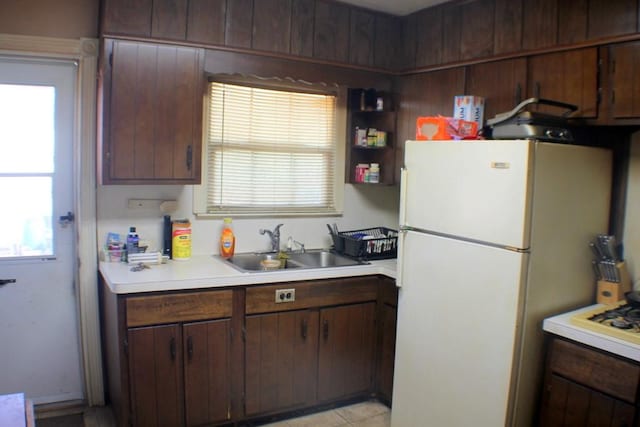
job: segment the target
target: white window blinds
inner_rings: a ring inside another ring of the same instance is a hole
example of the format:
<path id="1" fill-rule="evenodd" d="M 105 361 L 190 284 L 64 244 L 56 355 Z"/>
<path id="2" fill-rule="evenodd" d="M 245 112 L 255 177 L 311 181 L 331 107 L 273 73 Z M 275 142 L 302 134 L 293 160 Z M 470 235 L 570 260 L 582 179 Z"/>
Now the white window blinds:
<path id="1" fill-rule="evenodd" d="M 210 82 L 209 87 L 209 110 L 206 175 L 207 212 L 247 213 L 328 213 L 335 210 L 334 191 L 335 181 L 336 157 L 336 97 L 332 95 L 274 90 L 216 82 Z"/>

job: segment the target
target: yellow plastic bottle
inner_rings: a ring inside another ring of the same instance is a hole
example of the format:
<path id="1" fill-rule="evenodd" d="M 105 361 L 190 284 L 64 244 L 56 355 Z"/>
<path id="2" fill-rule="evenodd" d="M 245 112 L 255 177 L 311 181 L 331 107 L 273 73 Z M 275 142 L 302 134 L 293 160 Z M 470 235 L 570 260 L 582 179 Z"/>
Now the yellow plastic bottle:
<path id="1" fill-rule="evenodd" d="M 229 258 L 233 256 L 235 248 L 235 238 L 232 227 L 232 218 L 224 218 L 224 222 L 220 238 L 220 253 L 221 257 L 225 258 Z"/>

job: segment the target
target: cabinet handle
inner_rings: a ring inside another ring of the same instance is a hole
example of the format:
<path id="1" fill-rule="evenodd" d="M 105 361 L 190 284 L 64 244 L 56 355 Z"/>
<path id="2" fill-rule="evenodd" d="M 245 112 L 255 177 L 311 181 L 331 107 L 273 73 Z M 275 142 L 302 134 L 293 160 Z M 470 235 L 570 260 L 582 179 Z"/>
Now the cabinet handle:
<path id="1" fill-rule="evenodd" d="M 176 355 L 176 342 L 175 337 L 172 337 L 170 341 L 170 352 L 171 360 L 174 361 L 175 361 Z"/>
<path id="2" fill-rule="evenodd" d="M 522 88 L 520 83 L 517 83 L 515 93 L 515 101 L 514 105 L 516 105 L 520 104 L 522 95 Z"/>
<path id="3" fill-rule="evenodd" d="M 536 98 L 540 98 L 540 94 L 541 90 L 540 83 L 538 82 L 536 82 L 534 86 L 534 95 Z"/>
<path id="4" fill-rule="evenodd" d="M 187 339 L 187 350 L 188 360 L 191 361 L 193 357 L 193 339 L 190 335 Z"/>
<path id="5" fill-rule="evenodd" d="M 192 146 L 190 144 L 187 148 L 186 162 L 187 170 L 191 171 L 192 168 L 193 154 Z"/>
<path id="6" fill-rule="evenodd" d="M 305 318 L 301 323 L 301 335 L 304 340 L 306 340 L 308 332 L 308 322 Z"/>
<path id="7" fill-rule="evenodd" d="M 326 341 L 328 339 L 329 333 L 329 324 L 328 320 L 324 320 L 323 323 L 323 337 Z"/>

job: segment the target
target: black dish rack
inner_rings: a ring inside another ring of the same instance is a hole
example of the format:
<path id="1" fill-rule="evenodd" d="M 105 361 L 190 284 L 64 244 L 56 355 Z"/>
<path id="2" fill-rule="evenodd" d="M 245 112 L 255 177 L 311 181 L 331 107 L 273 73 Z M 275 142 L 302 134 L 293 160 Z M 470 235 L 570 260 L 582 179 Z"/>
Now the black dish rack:
<path id="1" fill-rule="evenodd" d="M 372 260 L 389 259 L 397 257 L 397 241 L 398 231 L 383 227 L 375 227 L 375 228 L 347 231 L 335 233 L 331 234 L 333 240 L 334 250 L 338 253 L 361 259 Z"/>

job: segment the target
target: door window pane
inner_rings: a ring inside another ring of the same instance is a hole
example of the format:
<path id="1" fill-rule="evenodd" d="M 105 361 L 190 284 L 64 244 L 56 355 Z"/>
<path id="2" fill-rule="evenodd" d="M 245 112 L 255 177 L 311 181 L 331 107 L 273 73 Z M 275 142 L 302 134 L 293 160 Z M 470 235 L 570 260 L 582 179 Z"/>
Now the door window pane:
<path id="1" fill-rule="evenodd" d="M 55 134 L 55 88 L 50 86 L 39 86 L 0 84 L 0 200 L 3 200 L 3 207 L 0 211 L 0 221 L 3 225 L 3 230 L 0 234 L 0 258 L 39 256 L 53 256 L 52 189 L 54 166 Z"/>

